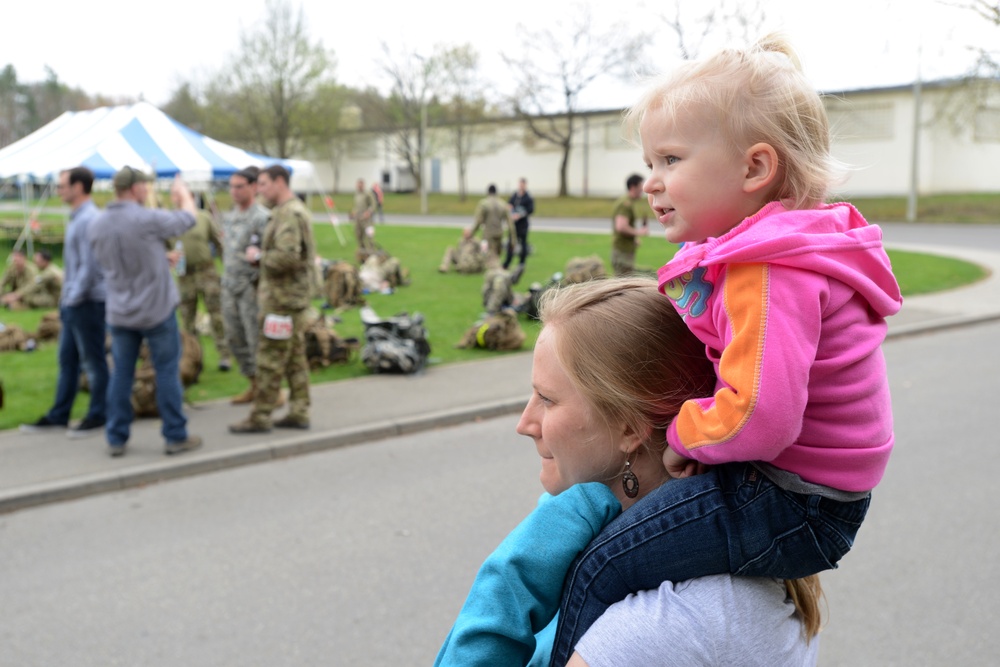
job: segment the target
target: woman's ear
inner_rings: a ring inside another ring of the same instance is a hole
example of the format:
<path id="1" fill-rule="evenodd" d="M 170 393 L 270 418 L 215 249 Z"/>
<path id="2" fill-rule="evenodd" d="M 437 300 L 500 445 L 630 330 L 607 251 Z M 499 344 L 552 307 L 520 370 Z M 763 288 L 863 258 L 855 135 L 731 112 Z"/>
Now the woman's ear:
<path id="1" fill-rule="evenodd" d="M 650 436 L 652 431 L 651 427 L 645 427 L 642 433 L 638 433 L 633 427 L 627 425 L 623 425 L 618 444 L 620 450 L 625 454 L 629 455 L 636 451 L 644 444 Z"/>
<path id="2" fill-rule="evenodd" d="M 757 143 L 747 149 L 744 155 L 747 168 L 743 187 L 744 191 L 749 194 L 768 190 L 775 183 L 780 167 L 776 150 L 768 143 Z"/>

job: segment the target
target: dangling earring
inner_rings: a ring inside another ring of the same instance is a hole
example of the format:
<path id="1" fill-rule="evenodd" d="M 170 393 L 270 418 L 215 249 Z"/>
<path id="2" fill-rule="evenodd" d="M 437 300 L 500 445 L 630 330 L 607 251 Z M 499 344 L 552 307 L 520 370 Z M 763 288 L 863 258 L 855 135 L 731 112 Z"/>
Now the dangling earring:
<path id="1" fill-rule="evenodd" d="M 629 460 L 626 460 L 624 472 L 622 474 L 622 484 L 625 495 L 629 498 L 634 498 L 638 495 L 639 489 L 639 481 L 636 475 L 631 470 L 631 464 Z"/>

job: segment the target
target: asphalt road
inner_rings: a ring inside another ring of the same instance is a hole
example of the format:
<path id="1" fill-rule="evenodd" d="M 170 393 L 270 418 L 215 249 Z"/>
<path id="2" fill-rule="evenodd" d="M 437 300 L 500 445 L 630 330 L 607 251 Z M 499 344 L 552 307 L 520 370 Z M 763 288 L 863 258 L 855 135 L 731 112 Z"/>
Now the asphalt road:
<path id="1" fill-rule="evenodd" d="M 460 606 L 480 561 L 533 505 L 540 491 L 533 445 L 513 432 L 516 417 L 502 418 L 0 515 L 0 665 L 145 665 L 429 665 Z M 821 666 L 990 665 L 1000 653 L 998 584 L 1000 539 L 990 490 L 1000 471 L 998 439 L 992 424 L 1000 356 L 982 353 L 1000 340 L 1000 323 L 895 339 L 886 344 L 897 429 L 897 448 L 855 547 L 838 570 L 824 575 L 830 619 L 821 639 Z"/>

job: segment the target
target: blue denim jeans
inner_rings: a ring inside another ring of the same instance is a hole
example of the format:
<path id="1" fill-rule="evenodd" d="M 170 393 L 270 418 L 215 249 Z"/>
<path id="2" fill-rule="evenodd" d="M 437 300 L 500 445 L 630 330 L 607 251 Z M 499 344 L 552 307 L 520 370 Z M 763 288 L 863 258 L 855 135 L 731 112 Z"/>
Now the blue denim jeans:
<path id="1" fill-rule="evenodd" d="M 68 422 L 78 391 L 81 368 L 87 375 L 90 393 L 89 407 L 85 418 L 103 422 L 106 418 L 106 396 L 109 378 L 105 349 L 106 328 L 104 302 L 85 301 L 76 306 L 64 306 L 60 308 L 61 328 L 58 351 L 59 372 L 54 403 L 47 415 L 48 419 L 56 423 Z"/>
<path id="2" fill-rule="evenodd" d="M 127 444 L 134 415 L 131 402 L 131 394 L 139 351 L 143 339 L 147 340 L 156 380 L 156 402 L 162 422 L 161 433 L 168 443 L 184 441 L 187 437 L 186 418 L 182 410 L 183 390 L 179 375 L 179 363 L 181 351 L 180 336 L 175 311 L 165 321 L 149 329 L 137 330 L 109 325 L 112 337 L 112 352 L 114 367 L 108 391 L 106 435 L 108 443 L 113 446 Z"/>
<path id="3" fill-rule="evenodd" d="M 665 483 L 610 523 L 575 560 L 565 579 L 558 626 L 551 665 L 565 665 L 579 639 L 608 606 L 637 591 L 655 589 L 664 581 L 681 581 L 701 576 L 728 573 L 739 575 L 798 578 L 836 567 L 836 563 L 850 548 L 868 508 L 870 496 L 851 502 L 841 502 L 820 496 L 797 494 L 778 487 L 750 463 L 733 463 L 713 467 L 708 473 Z"/>

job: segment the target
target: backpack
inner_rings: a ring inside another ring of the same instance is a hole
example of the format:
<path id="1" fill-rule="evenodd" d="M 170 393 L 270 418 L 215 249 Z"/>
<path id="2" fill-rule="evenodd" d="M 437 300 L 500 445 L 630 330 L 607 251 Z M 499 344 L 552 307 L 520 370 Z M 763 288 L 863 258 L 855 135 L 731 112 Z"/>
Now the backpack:
<path id="1" fill-rule="evenodd" d="M 4 324 L 0 323 L 0 352 L 7 351 L 23 351 L 27 349 L 27 342 L 31 336 L 16 324 Z"/>
<path id="2" fill-rule="evenodd" d="M 482 300 L 485 311 L 489 314 L 497 313 L 503 308 L 513 305 L 514 297 L 511 274 L 503 268 L 492 268 L 486 272 L 482 289 Z"/>
<path id="3" fill-rule="evenodd" d="M 147 344 L 144 342 L 140 350 L 141 365 L 135 371 L 131 396 L 131 401 L 134 413 L 137 418 L 159 416 L 156 400 L 156 381 L 154 369 Z M 182 385 L 185 389 L 198 381 L 203 367 L 203 358 L 201 344 L 196 336 L 181 329 L 181 356 L 179 364 L 179 373 Z"/>
<path id="4" fill-rule="evenodd" d="M 325 317 L 319 316 L 309 323 L 304 332 L 307 359 L 311 369 L 323 368 L 336 363 L 347 363 L 359 348 L 359 340 L 355 338 L 341 338 L 327 321 Z"/>
<path id="5" fill-rule="evenodd" d="M 39 341 L 58 340 L 62 326 L 59 311 L 56 310 L 45 313 L 42 317 L 36 333 L 36 337 Z"/>
<path id="6" fill-rule="evenodd" d="M 388 319 L 380 319 L 370 306 L 361 309 L 361 317 L 365 330 L 365 344 L 361 351 L 361 358 L 366 367 L 374 373 L 414 373 L 422 369 L 426 362 L 431 350 L 426 329 L 423 325 L 423 316 L 419 313 L 414 313 L 411 317 L 406 311 Z"/>
<path id="7" fill-rule="evenodd" d="M 597 254 L 586 257 L 577 257 L 571 258 L 566 264 L 564 284 L 572 284 L 584 282 L 594 279 L 601 279 L 607 276 L 606 270 L 603 261 Z"/>
<path id="8" fill-rule="evenodd" d="M 330 263 L 326 268 L 325 275 L 324 288 L 327 305 L 332 308 L 346 307 L 364 304 L 365 300 L 362 294 L 362 289 L 358 274 L 358 269 L 348 261 L 338 260 Z"/>
<path id="9" fill-rule="evenodd" d="M 474 324 L 466 331 L 457 347 L 465 349 L 474 348 L 481 348 L 491 350 L 516 350 L 521 348 L 526 338 L 525 334 L 518 321 L 516 312 L 511 309 L 504 309 Z"/>

